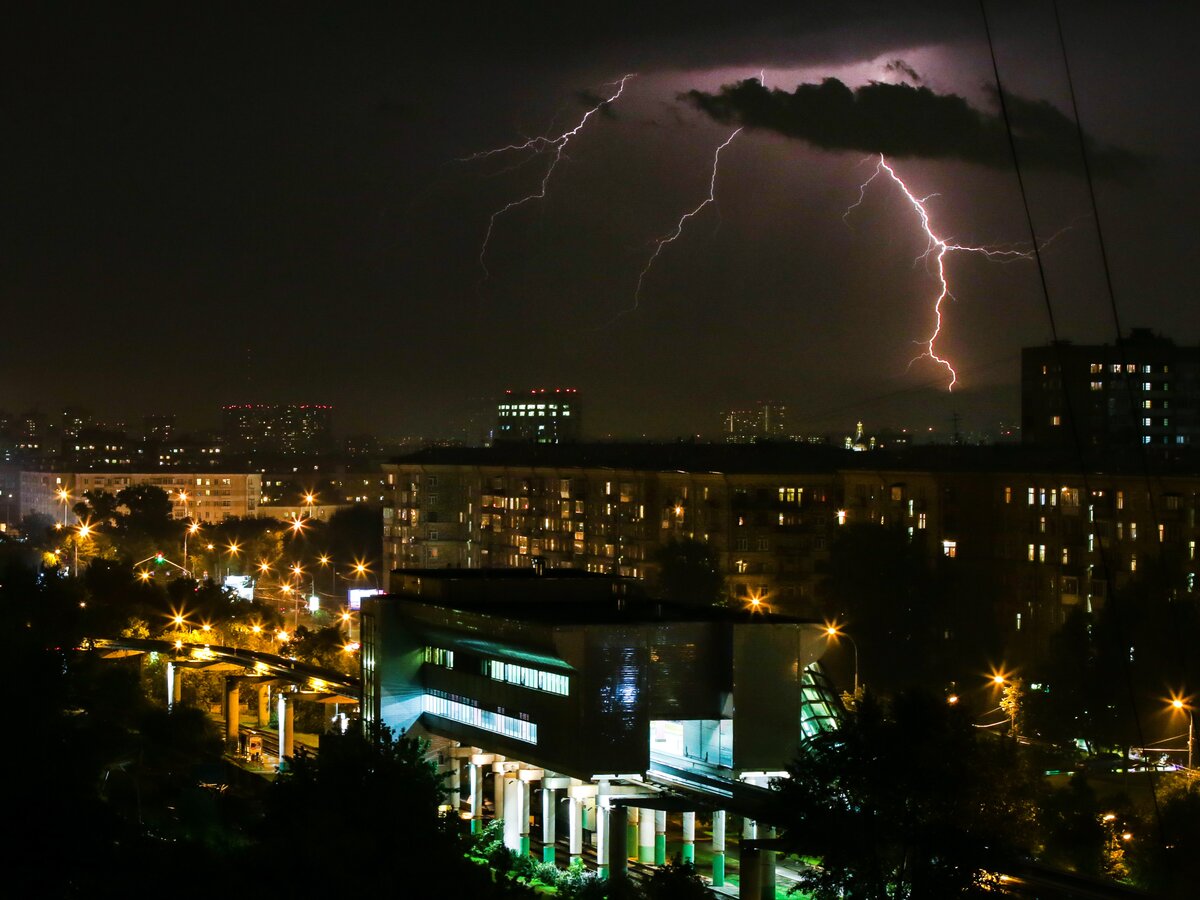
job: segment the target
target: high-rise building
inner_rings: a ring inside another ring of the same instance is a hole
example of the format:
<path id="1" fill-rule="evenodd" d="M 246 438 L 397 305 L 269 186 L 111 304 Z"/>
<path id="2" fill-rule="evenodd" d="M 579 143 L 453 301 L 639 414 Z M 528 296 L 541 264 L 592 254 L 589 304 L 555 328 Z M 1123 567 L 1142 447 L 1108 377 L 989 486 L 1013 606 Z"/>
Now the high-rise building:
<path id="1" fill-rule="evenodd" d="M 1136 328 L 1115 345 L 1076 345 L 1066 341 L 1023 349 L 1021 375 L 1022 441 L 1030 445 L 1073 447 L 1076 431 L 1084 449 L 1108 449 L 1141 445 L 1158 450 L 1196 446 L 1200 441 L 1200 346 L 1183 347 L 1144 328 Z"/>
<path id="2" fill-rule="evenodd" d="M 506 390 L 497 405 L 497 419 L 493 437 L 495 441 L 518 441 L 545 444 L 555 444 L 578 441 L 580 437 L 580 403 L 577 390 L 573 388 L 542 388 L 523 391 Z"/>
<path id="3" fill-rule="evenodd" d="M 176 424 L 176 417 L 172 415 L 155 414 L 143 416 L 143 428 L 144 438 L 147 443 L 154 443 L 169 442 L 174 435 Z"/>
<path id="4" fill-rule="evenodd" d="M 729 410 L 722 413 L 722 437 L 726 443 L 752 443 L 762 440 L 782 440 L 787 438 L 786 415 L 786 407 L 781 403 L 770 401 L 759 401 L 753 408 L 738 410 Z"/>
<path id="5" fill-rule="evenodd" d="M 78 438 L 83 431 L 91 429 L 95 426 L 94 418 L 88 409 L 80 407 L 64 407 L 61 412 L 60 435 L 64 443 Z"/>
<path id="6" fill-rule="evenodd" d="M 333 448 L 332 427 L 332 406 L 319 404 L 235 404 L 222 407 L 224 431 L 227 444 L 234 452 L 267 453 L 286 455 L 307 455 L 328 452 Z"/>

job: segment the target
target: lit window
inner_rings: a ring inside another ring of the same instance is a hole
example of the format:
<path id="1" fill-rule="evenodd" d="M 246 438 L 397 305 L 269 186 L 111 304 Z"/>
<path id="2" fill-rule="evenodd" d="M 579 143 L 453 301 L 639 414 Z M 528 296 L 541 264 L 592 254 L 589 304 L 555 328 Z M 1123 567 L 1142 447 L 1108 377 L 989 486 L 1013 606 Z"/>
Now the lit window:
<path id="1" fill-rule="evenodd" d="M 1055 426 L 1056 427 L 1061 425 L 1061 415 L 1053 415 L 1050 422 L 1051 426 Z"/>
<path id="2" fill-rule="evenodd" d="M 956 558 L 957 552 L 957 542 L 952 540 L 944 540 L 942 543 L 944 557 L 952 558 Z"/>

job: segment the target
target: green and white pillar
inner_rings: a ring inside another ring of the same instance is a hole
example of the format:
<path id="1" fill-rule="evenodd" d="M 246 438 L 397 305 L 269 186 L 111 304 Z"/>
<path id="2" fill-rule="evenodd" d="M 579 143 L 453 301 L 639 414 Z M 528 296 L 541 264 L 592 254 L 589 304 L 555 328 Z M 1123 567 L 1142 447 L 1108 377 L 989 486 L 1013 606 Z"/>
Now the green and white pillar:
<path id="1" fill-rule="evenodd" d="M 682 813 L 682 840 L 681 857 L 683 862 L 695 864 L 695 822 L 696 814 L 693 810 Z"/>
<path id="2" fill-rule="evenodd" d="M 655 811 L 651 809 L 642 809 L 636 811 L 638 815 L 637 832 L 637 858 L 640 863 L 650 864 L 654 862 L 655 852 Z"/>
<path id="3" fill-rule="evenodd" d="M 582 860 L 583 832 L 583 820 L 585 809 L 585 800 L 581 797 L 574 796 L 569 793 L 568 798 L 569 836 L 569 865 L 574 865 Z"/>
<path id="4" fill-rule="evenodd" d="M 654 810 L 655 831 L 654 856 L 654 864 L 661 866 L 666 864 L 666 810 Z"/>
<path id="5" fill-rule="evenodd" d="M 712 852 L 713 856 L 712 869 L 712 882 L 715 887 L 725 886 L 726 824 L 726 814 L 724 810 L 714 810 L 712 820 Z"/>
<path id="6" fill-rule="evenodd" d="M 531 847 L 530 832 L 530 821 L 532 812 L 531 799 L 531 785 L 529 780 L 525 778 L 519 778 L 518 782 L 520 791 L 521 807 L 520 823 L 519 828 L 520 838 L 518 852 L 525 857 L 530 854 Z"/>
<path id="7" fill-rule="evenodd" d="M 609 832 L 609 810 L 607 806 L 610 786 L 608 780 L 602 780 L 597 783 L 597 794 L 595 799 L 597 847 L 596 855 L 597 859 L 597 870 L 600 878 L 608 878 L 609 872 L 611 834 Z M 622 816 L 622 830 L 627 826 Z"/>
<path id="8" fill-rule="evenodd" d="M 607 811 L 611 841 L 608 850 L 610 868 L 608 877 L 614 882 L 622 882 L 628 879 L 628 865 L 629 849 L 627 841 L 629 831 L 628 824 L 628 816 L 629 808 L 624 806 L 614 806 Z"/>
<path id="9" fill-rule="evenodd" d="M 760 897 L 764 900 L 774 900 L 775 894 L 776 872 L 776 864 L 777 852 L 771 849 L 764 848 L 760 851 L 761 857 L 761 868 L 762 872 Z M 759 825 L 760 837 L 766 840 L 776 838 L 776 830 L 773 826 Z"/>
<path id="10" fill-rule="evenodd" d="M 504 781 L 505 765 L 503 756 L 496 755 L 492 764 L 493 780 L 493 819 L 503 819 L 507 811 L 505 807 L 505 788 Z"/>
<path id="11" fill-rule="evenodd" d="M 556 825 L 556 811 L 557 795 L 555 789 L 547 786 L 544 780 L 541 793 L 542 807 L 542 862 L 556 863 L 555 848 L 557 830 Z"/>
<path id="12" fill-rule="evenodd" d="M 517 853 L 521 853 L 521 828 L 523 799 L 523 784 L 514 776 L 497 771 L 497 794 L 502 796 L 502 812 L 500 816 L 503 820 L 503 834 L 504 846 Z"/>

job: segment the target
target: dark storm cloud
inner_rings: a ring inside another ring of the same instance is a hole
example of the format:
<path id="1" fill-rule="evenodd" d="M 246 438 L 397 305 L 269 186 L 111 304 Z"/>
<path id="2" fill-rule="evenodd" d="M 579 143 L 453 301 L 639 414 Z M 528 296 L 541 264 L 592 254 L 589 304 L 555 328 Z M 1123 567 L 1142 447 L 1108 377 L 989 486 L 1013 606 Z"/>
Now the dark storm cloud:
<path id="1" fill-rule="evenodd" d="M 910 81 L 915 84 L 920 84 L 923 79 L 914 68 L 902 59 L 894 59 L 887 63 L 884 67 L 886 71 L 904 76 Z"/>
<path id="2" fill-rule="evenodd" d="M 998 168 L 1012 165 L 1003 121 L 999 114 L 976 109 L 957 94 L 938 94 L 926 87 L 872 82 L 852 90 L 836 78 L 828 78 L 817 84 L 799 84 L 794 92 L 764 88 L 756 79 L 725 86 L 716 94 L 691 90 L 685 97 L 718 122 L 777 132 L 827 150 L 854 150 L 904 158 L 957 159 Z M 1075 124 L 1050 103 L 1006 95 L 1022 164 L 1052 170 L 1081 172 Z M 1143 167 L 1144 159 L 1126 150 L 1099 144 L 1087 138 L 1089 157 L 1095 173 L 1115 178 L 1128 175 Z"/>

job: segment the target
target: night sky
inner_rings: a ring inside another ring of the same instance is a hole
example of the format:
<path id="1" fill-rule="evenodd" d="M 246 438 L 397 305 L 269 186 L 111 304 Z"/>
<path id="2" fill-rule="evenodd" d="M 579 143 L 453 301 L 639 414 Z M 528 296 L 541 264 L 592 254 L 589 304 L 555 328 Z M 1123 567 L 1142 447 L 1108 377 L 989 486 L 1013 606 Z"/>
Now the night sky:
<path id="1" fill-rule="evenodd" d="M 177 412 L 188 426 L 215 425 L 222 402 L 332 402 L 338 430 L 451 436 L 472 408 L 504 387 L 575 386 L 584 394 L 588 435 L 669 437 L 713 430 L 719 409 L 771 398 L 788 403 L 799 431 L 898 426 L 947 429 L 953 411 L 973 430 L 1018 418 L 1018 350 L 1051 337 L 1035 265 L 949 257 L 953 291 L 938 349 L 958 365 L 960 385 L 947 394 L 945 371 L 923 360 L 905 368 L 931 330 L 935 277 L 913 259 L 926 248 L 917 217 L 894 186 L 876 180 L 845 224 L 841 217 L 874 167 L 866 149 L 888 149 L 896 170 L 928 204 L 936 232 L 964 243 L 1027 242 L 1028 231 L 997 108 L 982 20 L 975 3 L 788 3 L 696 8 L 663 4 L 441 5 L 434 11 L 197 4 L 51 6 L 6 28 L 0 101 L 6 155 L 0 273 L 6 312 L 0 408 L 84 404 L 105 415 Z M 1063 3 L 1062 14 L 1083 124 L 1097 152 L 1096 186 L 1123 326 L 1150 327 L 1187 344 L 1200 340 L 1194 293 L 1200 128 L 1193 91 L 1197 4 Z M 1032 213 L 1040 238 L 1061 231 L 1044 256 L 1059 336 L 1083 343 L 1115 338 L 1079 155 L 1070 141 L 1070 105 L 1051 5 L 989 3 L 1004 87 L 1018 99 Z M 474 153 L 570 130 L 623 74 L 638 73 L 571 141 L 544 198 L 497 218 L 483 273 L 478 254 L 492 212 L 538 189 L 552 155 L 506 154 L 460 162 Z M 655 261 L 632 312 L 637 279 L 659 240 L 707 196 L 714 151 L 740 123 L 748 126 L 722 154 L 714 205 L 697 215 Z M 826 104 L 812 87 L 830 77 L 847 86 Z M 881 92 L 870 81 L 910 87 Z"/>

